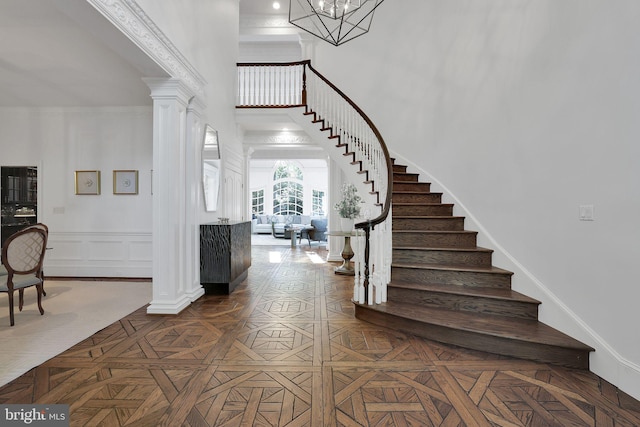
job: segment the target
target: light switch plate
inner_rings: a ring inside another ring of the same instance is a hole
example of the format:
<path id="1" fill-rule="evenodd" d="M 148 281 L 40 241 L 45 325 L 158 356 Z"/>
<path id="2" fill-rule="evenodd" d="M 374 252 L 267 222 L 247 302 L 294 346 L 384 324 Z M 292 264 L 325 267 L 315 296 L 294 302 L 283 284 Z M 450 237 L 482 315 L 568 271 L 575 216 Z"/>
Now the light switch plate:
<path id="1" fill-rule="evenodd" d="M 582 221 L 593 221 L 594 219 L 594 206 L 592 205 L 581 205 L 579 208 L 579 219 Z"/>

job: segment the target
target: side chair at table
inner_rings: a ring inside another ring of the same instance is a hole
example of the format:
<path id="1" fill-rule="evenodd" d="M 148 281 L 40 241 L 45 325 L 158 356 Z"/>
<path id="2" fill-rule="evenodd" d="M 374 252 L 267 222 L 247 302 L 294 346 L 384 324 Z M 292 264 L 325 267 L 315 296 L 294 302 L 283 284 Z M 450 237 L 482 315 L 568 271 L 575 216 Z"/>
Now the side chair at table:
<path id="1" fill-rule="evenodd" d="M 5 242 L 2 248 L 1 261 L 8 274 L 0 275 L 0 292 L 7 292 L 9 301 L 10 325 L 14 327 L 14 290 L 20 290 L 20 309 L 22 308 L 23 290 L 29 287 L 35 286 L 37 290 L 37 302 L 40 315 L 44 314 L 41 302 L 43 292 L 42 266 L 46 249 L 47 235 L 43 228 L 29 227 L 10 236 Z"/>
<path id="2" fill-rule="evenodd" d="M 36 223 L 25 228 L 35 228 L 43 230 L 45 233 L 45 248 L 48 249 L 50 248 L 46 248 L 48 241 L 48 226 L 42 223 Z M 38 273 L 39 276 L 42 281 L 43 290 L 42 292 L 43 296 L 46 296 L 46 292 L 44 289 L 44 279 L 43 266 L 41 266 L 40 270 Z M 20 293 L 20 310 L 22 310 L 22 298 L 23 290 L 21 290 Z"/>

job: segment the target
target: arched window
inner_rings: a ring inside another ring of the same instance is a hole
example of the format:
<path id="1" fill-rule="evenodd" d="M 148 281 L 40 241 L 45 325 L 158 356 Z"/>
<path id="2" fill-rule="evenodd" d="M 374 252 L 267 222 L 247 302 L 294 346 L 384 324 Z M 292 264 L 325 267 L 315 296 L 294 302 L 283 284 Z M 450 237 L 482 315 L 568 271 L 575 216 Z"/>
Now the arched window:
<path id="1" fill-rule="evenodd" d="M 301 169 L 293 163 L 282 161 L 278 161 L 275 166 L 274 174 L 273 178 L 274 182 L 273 189 L 273 213 L 283 215 L 301 215 L 303 212 L 303 174 Z"/>

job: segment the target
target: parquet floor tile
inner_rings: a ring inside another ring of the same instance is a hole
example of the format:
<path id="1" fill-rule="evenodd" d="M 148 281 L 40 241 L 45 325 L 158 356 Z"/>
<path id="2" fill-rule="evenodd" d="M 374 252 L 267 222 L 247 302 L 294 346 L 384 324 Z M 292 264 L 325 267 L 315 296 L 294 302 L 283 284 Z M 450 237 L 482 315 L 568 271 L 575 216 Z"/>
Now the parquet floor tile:
<path id="1" fill-rule="evenodd" d="M 358 321 L 350 301 L 354 278 L 333 274 L 334 264 L 317 262 L 327 256 L 324 249 L 255 246 L 248 278 L 229 295 L 205 295 L 177 316 L 147 315 L 144 307 L 0 388 L 0 403 L 69 403 L 72 426 L 310 426 L 315 427 L 368 426 L 640 426 L 640 403 L 594 374 L 444 345 Z"/>
<path id="2" fill-rule="evenodd" d="M 317 325 L 313 323 L 291 323 L 275 322 L 271 323 L 257 322 L 246 322 L 238 335 L 233 347 L 224 359 L 239 361 L 243 360 L 262 361 L 286 361 L 300 363 L 313 361 L 314 335 L 314 329 Z"/>

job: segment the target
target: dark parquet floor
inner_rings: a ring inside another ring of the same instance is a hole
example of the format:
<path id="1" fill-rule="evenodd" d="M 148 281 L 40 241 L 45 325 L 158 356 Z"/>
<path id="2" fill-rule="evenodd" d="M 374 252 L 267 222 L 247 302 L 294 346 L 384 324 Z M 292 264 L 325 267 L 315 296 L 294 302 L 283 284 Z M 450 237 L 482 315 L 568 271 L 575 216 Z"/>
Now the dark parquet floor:
<path id="1" fill-rule="evenodd" d="M 514 359 L 452 347 L 376 327 L 355 319 L 350 301 L 353 285 L 350 277 L 333 275 L 334 264 L 323 263 L 325 250 L 303 246 L 296 248 L 255 246 L 249 278 L 229 296 L 205 296 L 177 316 L 146 315 L 144 307 L 20 377 L 0 389 L 0 403 L 69 403 L 72 426 L 515 426 L 640 426 L 640 403 L 592 373 Z"/>

